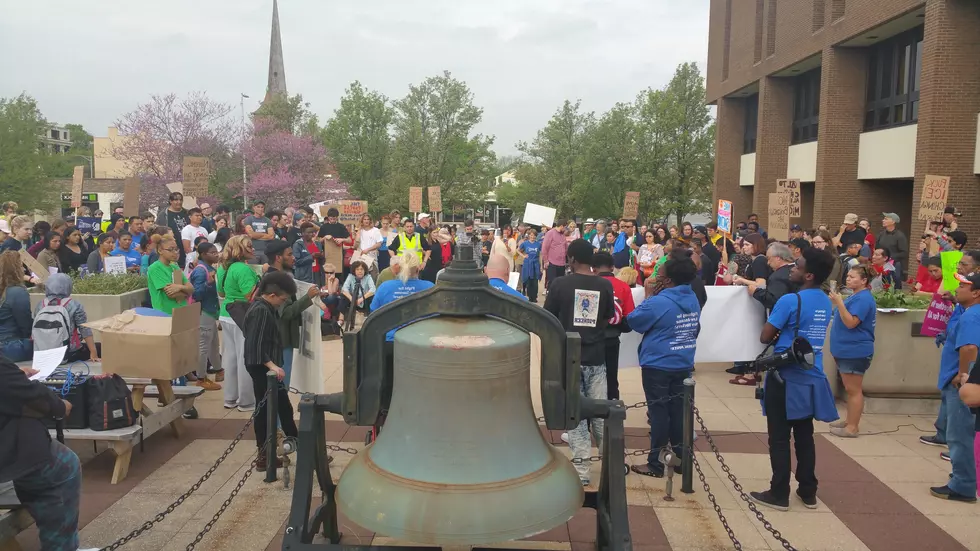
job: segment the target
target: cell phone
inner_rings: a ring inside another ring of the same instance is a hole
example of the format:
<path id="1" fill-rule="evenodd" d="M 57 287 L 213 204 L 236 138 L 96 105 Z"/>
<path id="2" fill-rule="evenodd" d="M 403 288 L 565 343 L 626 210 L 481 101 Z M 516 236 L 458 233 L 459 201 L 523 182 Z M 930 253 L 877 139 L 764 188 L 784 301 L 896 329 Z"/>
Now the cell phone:
<path id="1" fill-rule="evenodd" d="M 835 294 L 838 290 L 838 283 L 836 280 L 832 280 L 829 282 L 830 292 Z"/>

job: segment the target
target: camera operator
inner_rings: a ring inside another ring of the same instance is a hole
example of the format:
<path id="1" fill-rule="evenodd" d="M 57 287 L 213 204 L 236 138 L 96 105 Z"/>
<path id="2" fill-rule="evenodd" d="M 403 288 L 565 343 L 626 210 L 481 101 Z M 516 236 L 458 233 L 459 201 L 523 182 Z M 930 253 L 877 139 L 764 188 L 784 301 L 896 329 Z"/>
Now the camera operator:
<path id="1" fill-rule="evenodd" d="M 836 421 L 838 417 L 833 395 L 823 370 L 822 351 L 832 310 L 831 301 L 820 287 L 830 274 L 834 264 L 832 256 L 827 252 L 812 248 L 806 250 L 791 270 L 790 280 L 801 288 L 799 292 L 785 295 L 779 299 L 763 328 L 760 340 L 764 343 L 775 343 L 774 352 L 778 354 L 792 350 L 797 340 L 808 340 L 813 352 L 813 366 L 806 366 L 795 363 L 773 367 L 766 373 L 764 395 L 762 399 L 763 413 L 767 418 L 768 441 L 772 475 L 770 489 L 762 492 L 751 492 L 750 496 L 757 503 L 785 512 L 789 507 L 791 464 L 790 433 L 793 433 L 797 461 L 796 476 L 799 486 L 796 492 L 807 508 L 816 508 L 817 481 L 815 471 L 814 419 L 825 422 Z"/>

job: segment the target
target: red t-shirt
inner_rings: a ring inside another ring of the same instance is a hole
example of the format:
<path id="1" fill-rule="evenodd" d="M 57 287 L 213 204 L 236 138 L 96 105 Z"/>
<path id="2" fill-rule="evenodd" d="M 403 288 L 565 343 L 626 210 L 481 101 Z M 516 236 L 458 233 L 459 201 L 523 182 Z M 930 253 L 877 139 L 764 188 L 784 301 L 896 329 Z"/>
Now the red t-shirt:
<path id="1" fill-rule="evenodd" d="M 939 292 L 942 282 L 941 278 L 938 280 L 934 279 L 926 272 L 924 277 L 918 277 L 916 283 L 921 285 L 920 291 L 923 292 L 934 293 Z"/>
<path id="2" fill-rule="evenodd" d="M 306 244 L 306 248 L 310 254 L 314 256 L 314 260 L 312 270 L 315 273 L 320 273 L 320 268 L 319 263 L 316 259 L 316 255 L 320 253 L 319 247 L 312 241 Z"/>
<path id="3" fill-rule="evenodd" d="M 619 302 L 622 308 L 622 317 L 628 316 L 635 308 L 632 292 L 632 290 L 628 284 L 611 275 L 601 275 L 613 285 L 614 296 Z"/>

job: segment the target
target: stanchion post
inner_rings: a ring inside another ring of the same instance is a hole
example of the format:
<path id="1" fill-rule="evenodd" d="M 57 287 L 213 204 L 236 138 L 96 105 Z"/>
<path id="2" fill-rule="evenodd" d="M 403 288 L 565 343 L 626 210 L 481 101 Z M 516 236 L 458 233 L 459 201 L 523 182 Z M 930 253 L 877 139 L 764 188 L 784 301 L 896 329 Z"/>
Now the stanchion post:
<path id="1" fill-rule="evenodd" d="M 277 470 L 276 466 L 277 452 L 277 443 L 278 386 L 279 382 L 275 372 L 269 371 L 267 374 L 267 387 L 268 397 L 266 402 L 267 412 L 266 418 L 267 426 L 266 456 L 267 464 L 266 473 L 264 481 L 270 483 L 277 481 Z M 261 422 L 261 420 L 256 420 L 256 422 Z"/>
<path id="2" fill-rule="evenodd" d="M 688 378 L 683 381 L 683 406 L 684 414 L 683 421 L 684 441 L 682 453 L 682 483 L 681 492 L 689 494 L 694 493 L 693 483 L 694 423 L 694 414 L 693 412 L 695 389 L 696 384 L 693 378 Z"/>

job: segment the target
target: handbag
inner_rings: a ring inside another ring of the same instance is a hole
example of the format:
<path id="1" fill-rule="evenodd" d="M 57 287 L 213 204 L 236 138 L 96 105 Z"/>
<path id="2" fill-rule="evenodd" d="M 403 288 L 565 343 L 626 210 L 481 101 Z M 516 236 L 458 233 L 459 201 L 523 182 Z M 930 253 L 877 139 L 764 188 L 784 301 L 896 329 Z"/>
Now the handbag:
<path id="1" fill-rule="evenodd" d="M 139 417 L 133 405 L 131 392 L 122 378 L 115 374 L 89 377 L 84 383 L 87 387 L 88 420 L 90 429 L 96 431 L 107 431 L 132 426 L 138 422 Z"/>

